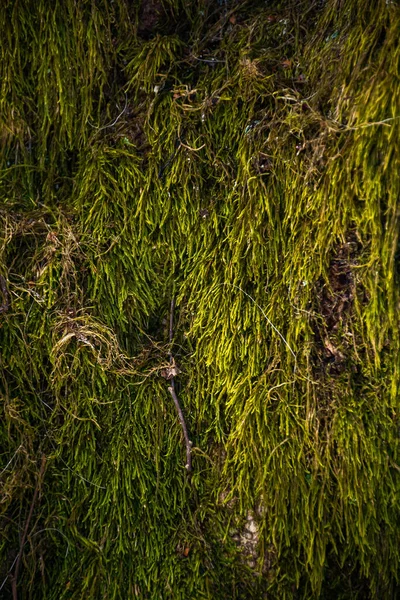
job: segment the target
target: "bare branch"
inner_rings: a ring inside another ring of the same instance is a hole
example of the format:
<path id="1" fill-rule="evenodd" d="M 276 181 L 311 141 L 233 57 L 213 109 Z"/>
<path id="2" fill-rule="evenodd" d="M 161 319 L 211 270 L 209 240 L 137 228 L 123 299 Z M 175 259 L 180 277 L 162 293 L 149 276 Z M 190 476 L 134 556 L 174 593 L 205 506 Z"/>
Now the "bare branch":
<path id="1" fill-rule="evenodd" d="M 192 443 L 189 438 L 187 427 L 181 407 L 175 391 L 174 385 L 167 387 L 172 397 L 177 411 L 184 435 L 185 440 L 186 452 L 186 463 L 185 467 L 188 473 L 192 471 L 192 464 L 191 453 Z"/>
<path id="2" fill-rule="evenodd" d="M 8 311 L 10 307 L 10 301 L 8 289 L 6 280 L 4 276 L 0 275 L 0 291 L 3 297 L 3 301 L 0 305 L 0 313 L 4 313 Z"/>
<path id="3" fill-rule="evenodd" d="M 172 353 L 173 325 L 173 317 L 175 305 L 174 297 L 173 299 L 172 297 L 170 313 L 169 334 L 170 349 L 169 354 L 169 359 L 171 366 L 170 370 L 172 375 L 169 379 L 171 384 L 168 388 L 174 402 L 182 428 L 184 436 L 186 449 L 186 463 L 185 468 L 189 474 L 192 470 L 192 460 L 191 453 L 192 443 L 189 438 L 188 432 L 184 416 L 176 393 L 174 375 L 173 377 L 175 362 Z"/>

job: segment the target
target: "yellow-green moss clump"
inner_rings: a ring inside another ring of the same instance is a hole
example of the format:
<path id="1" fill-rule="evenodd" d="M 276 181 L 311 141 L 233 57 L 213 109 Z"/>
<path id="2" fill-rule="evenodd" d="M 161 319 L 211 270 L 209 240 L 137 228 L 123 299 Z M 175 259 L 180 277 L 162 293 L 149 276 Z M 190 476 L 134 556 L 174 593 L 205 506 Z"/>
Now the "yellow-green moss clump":
<path id="1" fill-rule="evenodd" d="M 400 551 L 399 420 L 399 272 L 400 9 L 398 1 L 337 0 L 290 2 L 147 0 L 141 4 L 125 0 L 4 0 L 0 13 L 0 382 L 1 404 L 0 455 L 0 597 L 37 600 L 118 599 L 395 599 Z M 185 471 L 185 442 L 168 386 L 170 361 L 175 360 L 175 384 L 192 442 L 193 473 Z M 173 340 L 169 341 L 170 305 L 175 298 Z"/>

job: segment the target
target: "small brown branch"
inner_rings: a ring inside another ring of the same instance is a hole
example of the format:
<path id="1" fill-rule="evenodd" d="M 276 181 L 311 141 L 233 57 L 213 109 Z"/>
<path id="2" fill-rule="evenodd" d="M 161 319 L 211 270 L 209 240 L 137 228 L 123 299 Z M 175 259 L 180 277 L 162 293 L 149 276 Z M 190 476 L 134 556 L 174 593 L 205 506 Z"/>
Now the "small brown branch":
<path id="1" fill-rule="evenodd" d="M 20 545 L 20 549 L 17 557 L 15 569 L 14 573 L 12 577 L 12 590 L 13 600 L 18 600 L 17 587 L 18 575 L 24 547 L 29 529 L 30 522 L 32 518 L 35 505 L 44 473 L 46 462 L 46 457 L 47 456 L 43 455 L 35 489 L 28 516 L 26 522 L 23 534 Z"/>
<path id="2" fill-rule="evenodd" d="M 185 468 L 189 474 L 192 470 L 192 460 L 191 453 L 192 443 L 189 438 L 188 431 L 182 410 L 176 393 L 174 376 L 172 375 L 168 389 L 171 395 L 175 405 L 184 436 L 186 449 L 186 463 Z M 175 363 L 172 354 L 173 326 L 173 317 L 175 305 L 174 297 L 171 302 L 169 332 L 169 340 L 170 344 L 169 359 L 171 366 L 171 373 L 173 373 L 172 367 L 174 367 Z"/>
<path id="3" fill-rule="evenodd" d="M 185 440 L 186 452 L 186 463 L 185 468 L 189 474 L 192 470 L 192 461 L 191 454 L 192 442 L 190 441 L 186 424 L 182 410 L 174 388 L 174 382 L 172 379 L 172 385 L 168 387 L 168 391 L 169 391 L 172 397 L 177 411 L 184 435 Z"/>
<path id="4" fill-rule="evenodd" d="M 0 275 L 0 291 L 3 297 L 3 301 L 0 305 L 0 314 L 8 311 L 10 307 L 10 299 L 6 280 L 4 276 Z"/>

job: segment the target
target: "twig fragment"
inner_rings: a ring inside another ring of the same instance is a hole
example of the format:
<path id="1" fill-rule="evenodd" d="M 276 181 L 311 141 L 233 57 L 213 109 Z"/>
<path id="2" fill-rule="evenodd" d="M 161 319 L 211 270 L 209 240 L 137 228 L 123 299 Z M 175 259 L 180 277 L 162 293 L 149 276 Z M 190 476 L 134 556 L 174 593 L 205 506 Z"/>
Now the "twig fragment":
<path id="1" fill-rule="evenodd" d="M 175 304 L 174 297 L 171 302 L 169 329 L 169 338 L 170 346 L 169 359 L 171 366 L 170 370 L 172 375 L 169 379 L 171 385 L 167 388 L 171 395 L 175 405 L 184 436 L 186 449 L 186 463 L 185 468 L 189 474 L 192 470 L 192 457 L 191 455 L 192 443 L 189 438 L 188 431 L 183 413 L 176 393 L 174 376 L 175 368 L 175 362 L 173 358 L 172 353 L 173 325 L 173 316 Z"/>
<path id="2" fill-rule="evenodd" d="M 4 276 L 0 275 L 0 291 L 3 297 L 3 301 L 0 305 L 0 314 L 8 311 L 10 307 L 10 299 L 6 280 Z"/>
<path id="3" fill-rule="evenodd" d="M 192 442 L 190 441 L 186 424 L 182 410 L 178 399 L 176 394 L 173 380 L 170 382 L 174 385 L 169 386 L 168 389 L 172 397 L 177 411 L 182 428 L 185 440 L 186 452 L 186 463 L 185 468 L 189 474 L 192 470 L 192 463 L 191 454 Z"/>
<path id="4" fill-rule="evenodd" d="M 15 569 L 14 573 L 12 577 L 12 592 L 13 600 L 18 600 L 17 587 L 18 576 L 19 572 L 20 564 L 22 557 L 23 550 L 26 540 L 29 529 L 30 522 L 32 518 L 35 505 L 43 477 L 46 464 L 46 457 L 47 456 L 43 455 L 35 489 L 29 512 L 26 522 L 23 534 L 21 541 L 20 548 L 19 552 L 17 556 Z"/>

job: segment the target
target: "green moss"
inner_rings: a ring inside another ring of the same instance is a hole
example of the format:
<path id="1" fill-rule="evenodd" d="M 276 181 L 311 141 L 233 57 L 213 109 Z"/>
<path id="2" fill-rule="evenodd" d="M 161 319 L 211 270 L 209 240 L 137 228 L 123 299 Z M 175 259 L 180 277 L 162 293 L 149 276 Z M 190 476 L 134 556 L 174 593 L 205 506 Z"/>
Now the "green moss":
<path id="1" fill-rule="evenodd" d="M 6 3 L 0 15 L 0 273 L 7 287 L 0 290 L 0 308 L 10 296 L 11 307 L 0 311 L 1 479 L 0 597 L 11 597 L 11 579 L 38 479 L 42 454 L 48 459 L 30 522 L 18 579 L 19 598 L 263 598 L 387 598 L 396 597 L 399 566 L 399 212 L 399 3 L 354 0 L 298 3 L 153 1 L 150 8 L 128 2 L 23 1 Z M 171 351 L 182 373 L 175 380 L 193 444 L 193 474 L 187 478 L 182 431 L 163 374 Z M 255 513 L 259 529 L 255 566 L 234 538 L 250 511 Z M 176 301 L 173 343 L 169 344 L 169 314 L 172 296 Z"/>

